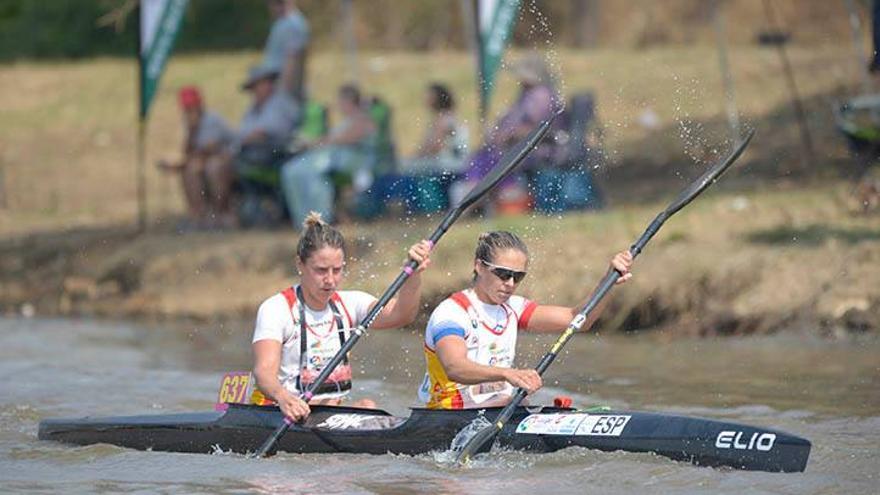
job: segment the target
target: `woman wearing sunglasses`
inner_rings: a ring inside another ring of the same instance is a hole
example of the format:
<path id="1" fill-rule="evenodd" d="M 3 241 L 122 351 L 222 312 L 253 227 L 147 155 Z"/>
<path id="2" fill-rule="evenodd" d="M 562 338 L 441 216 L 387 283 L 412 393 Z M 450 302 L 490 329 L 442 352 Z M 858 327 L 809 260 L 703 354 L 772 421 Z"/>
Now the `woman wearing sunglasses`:
<path id="1" fill-rule="evenodd" d="M 519 237 L 509 232 L 497 231 L 480 235 L 476 249 L 472 287 L 454 294 L 440 304 L 431 315 L 425 334 L 426 375 L 419 391 L 419 397 L 426 407 L 434 409 L 457 409 L 498 406 L 508 403 L 515 387 L 522 387 L 531 394 L 542 386 L 542 379 L 534 369 L 517 369 L 513 367 L 518 330 L 552 333 L 562 332 L 578 312 L 581 307 L 564 307 L 539 304 L 513 293 L 526 275 L 529 258 L 527 247 Z M 623 274 L 617 282 L 622 283 L 631 278 L 630 268 L 633 258 L 627 249 L 613 256 L 610 266 Z M 582 327 L 589 329 L 605 307 L 601 303 Z"/>

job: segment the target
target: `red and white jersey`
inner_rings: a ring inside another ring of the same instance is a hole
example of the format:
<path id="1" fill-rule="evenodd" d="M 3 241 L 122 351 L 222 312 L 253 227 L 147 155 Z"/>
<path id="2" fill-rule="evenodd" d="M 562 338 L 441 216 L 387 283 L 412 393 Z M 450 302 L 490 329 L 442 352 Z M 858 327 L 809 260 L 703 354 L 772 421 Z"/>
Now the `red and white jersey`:
<path id="1" fill-rule="evenodd" d="M 297 385 L 301 381 L 308 383 L 317 376 L 325 362 L 329 361 L 341 348 L 338 324 L 330 304 L 320 311 L 316 311 L 304 305 L 306 337 L 306 363 L 301 362 L 302 347 L 300 314 L 302 302 L 295 296 L 297 286 L 281 292 L 265 300 L 259 307 L 252 342 L 268 339 L 282 342 L 282 353 L 278 379 L 285 388 L 294 393 L 301 393 Z M 349 331 L 365 317 L 376 298 L 362 291 L 339 291 L 334 294 L 331 300 L 340 313 L 345 339 L 349 338 Z M 341 363 L 328 379 L 328 383 L 343 383 L 351 380 L 351 368 Z M 315 398 L 339 398 L 348 394 L 348 389 L 340 391 L 316 394 Z"/>
<path id="2" fill-rule="evenodd" d="M 513 388 L 508 382 L 494 382 L 475 385 L 463 385 L 449 379 L 436 354 L 436 344 L 440 339 L 449 335 L 455 335 L 465 339 L 468 359 L 478 364 L 509 368 L 513 366 L 518 328 L 525 328 L 537 304 L 521 296 L 511 296 L 505 303 L 498 305 L 481 302 L 471 288 L 454 294 L 440 304 L 431 315 L 426 331 L 424 343 L 427 371 L 419 392 L 419 399 L 427 408 L 452 409 L 486 407 L 506 402 L 513 392 Z"/>

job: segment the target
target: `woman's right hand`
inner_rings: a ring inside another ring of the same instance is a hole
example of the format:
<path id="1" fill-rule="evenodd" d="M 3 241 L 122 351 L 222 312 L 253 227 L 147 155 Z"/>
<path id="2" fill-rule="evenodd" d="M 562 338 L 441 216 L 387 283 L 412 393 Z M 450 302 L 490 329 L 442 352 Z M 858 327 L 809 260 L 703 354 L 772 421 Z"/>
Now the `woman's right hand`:
<path id="1" fill-rule="evenodd" d="M 283 397 L 279 397 L 277 402 L 283 414 L 295 422 L 305 418 L 310 414 L 310 409 L 308 404 L 297 396 L 285 390 Z"/>
<path id="2" fill-rule="evenodd" d="M 409 259 L 416 261 L 418 264 L 416 273 L 421 273 L 431 264 L 430 256 L 432 248 L 432 244 L 428 240 L 423 240 L 411 246 L 408 252 Z"/>
<path id="3" fill-rule="evenodd" d="M 509 383 L 515 387 L 522 388 L 526 390 L 529 395 L 541 388 L 543 384 L 541 376 L 533 369 L 517 369 L 511 368 L 509 369 L 505 369 L 504 375 L 504 379 Z"/>

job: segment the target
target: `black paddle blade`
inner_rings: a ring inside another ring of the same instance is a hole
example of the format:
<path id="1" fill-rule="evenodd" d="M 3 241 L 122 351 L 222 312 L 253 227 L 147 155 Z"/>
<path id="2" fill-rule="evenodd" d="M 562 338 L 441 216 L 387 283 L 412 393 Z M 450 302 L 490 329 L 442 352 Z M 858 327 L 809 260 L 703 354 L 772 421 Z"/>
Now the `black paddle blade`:
<path id="1" fill-rule="evenodd" d="M 755 134 L 755 130 L 751 128 L 745 137 L 725 159 L 718 162 L 710 168 L 698 179 L 694 181 L 691 185 L 681 192 L 674 202 L 666 209 L 666 213 L 670 216 L 685 206 L 719 178 L 739 157 L 743 153 Z"/>
<path id="2" fill-rule="evenodd" d="M 442 221 L 430 238 L 435 245 L 446 231 L 452 225 L 465 209 L 478 200 L 512 171 L 534 148 L 546 134 L 557 113 L 530 133 L 525 140 L 509 152 L 504 154 L 495 169 L 473 188 L 460 204 L 451 210 Z M 415 263 L 411 261 L 406 265 L 411 271 L 403 270 L 385 292 L 361 324 L 364 331 L 370 326 L 376 316 L 388 302 L 400 289 L 415 267 Z M 359 333 L 347 341 L 346 345 L 338 351 L 312 384 L 309 393 L 321 385 L 346 353 L 345 348 L 350 349 L 358 341 Z M 285 421 L 276 428 L 270 436 L 255 453 L 253 457 L 262 457 L 271 453 L 274 449 L 278 441 L 288 430 L 290 422 Z"/>
<path id="3" fill-rule="evenodd" d="M 274 455 L 275 451 L 275 446 L 280 439 L 287 431 L 291 423 L 289 420 L 283 421 L 263 443 L 258 450 L 248 457 L 253 458 L 260 458 Z"/>
<path id="4" fill-rule="evenodd" d="M 456 438 L 459 442 L 453 441 L 453 450 L 457 452 L 455 462 L 460 465 L 467 464 L 473 456 L 480 452 L 487 451 L 491 448 L 492 441 L 499 431 L 496 423 L 488 424 L 484 418 L 483 423 L 486 425 L 477 425 L 478 429 L 469 439 L 459 438 L 468 429 L 462 430 Z"/>
<path id="5" fill-rule="evenodd" d="M 516 168 L 537 145 L 549 130 L 551 124 L 559 113 L 556 113 L 547 120 L 538 126 L 520 143 L 503 154 L 498 165 L 479 183 L 473 188 L 461 202 L 457 209 L 462 210 L 470 206 L 485 194 L 485 193 L 508 175 Z"/>

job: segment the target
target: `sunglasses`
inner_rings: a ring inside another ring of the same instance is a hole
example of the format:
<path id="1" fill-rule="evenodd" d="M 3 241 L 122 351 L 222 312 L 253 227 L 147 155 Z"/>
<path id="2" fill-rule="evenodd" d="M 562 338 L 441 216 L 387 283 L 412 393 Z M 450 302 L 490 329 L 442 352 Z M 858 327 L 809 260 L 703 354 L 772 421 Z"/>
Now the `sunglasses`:
<path id="1" fill-rule="evenodd" d="M 525 271 L 521 271 L 513 270 L 509 268 L 493 264 L 482 259 L 478 260 L 487 267 L 488 267 L 491 272 L 503 282 L 513 278 L 514 283 L 518 283 L 522 281 L 528 273 Z"/>

